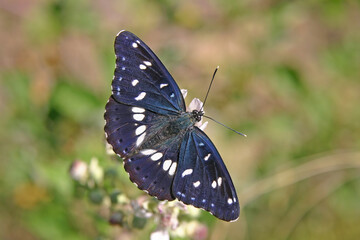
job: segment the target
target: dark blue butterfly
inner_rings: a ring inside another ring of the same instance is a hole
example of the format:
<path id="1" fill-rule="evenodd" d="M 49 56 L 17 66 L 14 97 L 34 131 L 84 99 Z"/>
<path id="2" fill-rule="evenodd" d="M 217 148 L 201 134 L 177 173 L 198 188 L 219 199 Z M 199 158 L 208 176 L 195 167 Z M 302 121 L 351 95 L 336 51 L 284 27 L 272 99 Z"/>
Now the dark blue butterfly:
<path id="1" fill-rule="evenodd" d="M 147 45 L 136 36 L 128 31 L 120 31 L 115 40 L 116 67 L 112 85 L 112 94 L 106 106 L 105 118 L 106 122 L 105 129 L 107 140 L 112 146 L 115 152 L 123 158 L 125 170 L 129 173 L 130 179 L 140 189 L 161 200 L 172 200 L 177 199 L 184 203 L 207 210 L 218 218 L 227 221 L 233 221 L 239 217 L 240 209 L 235 189 L 230 176 L 217 150 L 207 135 L 195 125 L 203 117 L 203 112 L 195 110 L 191 112 L 186 112 L 185 102 L 179 87 L 162 63 Z"/>

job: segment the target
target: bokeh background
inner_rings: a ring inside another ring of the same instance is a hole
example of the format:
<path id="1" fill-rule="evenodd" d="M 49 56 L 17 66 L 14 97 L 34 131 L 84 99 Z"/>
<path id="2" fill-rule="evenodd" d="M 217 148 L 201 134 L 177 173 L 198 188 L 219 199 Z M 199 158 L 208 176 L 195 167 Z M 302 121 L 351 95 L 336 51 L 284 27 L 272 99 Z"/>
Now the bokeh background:
<path id="1" fill-rule="evenodd" d="M 111 226 L 97 215 L 97 209 L 85 198 L 77 197 L 68 170 L 72 162 L 77 159 L 87 162 L 95 156 L 101 166 L 114 168 L 123 176 L 122 165 L 115 162 L 106 154 L 103 127 L 104 106 L 109 96 L 115 61 L 113 50 L 114 37 L 122 28 L 132 31 L 147 43 L 165 64 L 181 88 L 188 89 L 187 103 L 194 97 L 203 98 L 215 66 L 221 65 L 205 109 L 208 115 L 248 135 L 246 139 L 212 122 L 206 130 L 222 155 L 236 187 L 242 208 L 240 219 L 234 223 L 221 222 L 204 212 L 202 222 L 208 226 L 208 239 L 360 239 L 360 233 L 360 32 L 360 1 L 320 0 L 287 1 L 275 0 L 236 1 L 232 0 L 85 1 L 54 0 L 0 0 L 0 7 L 0 189 L 0 239 L 121 239 L 123 229 Z M 154 226 L 141 230 L 127 230 L 127 239 L 147 239 Z M 144 194 L 129 182 L 126 175 L 122 178 L 122 186 L 137 196 Z"/>

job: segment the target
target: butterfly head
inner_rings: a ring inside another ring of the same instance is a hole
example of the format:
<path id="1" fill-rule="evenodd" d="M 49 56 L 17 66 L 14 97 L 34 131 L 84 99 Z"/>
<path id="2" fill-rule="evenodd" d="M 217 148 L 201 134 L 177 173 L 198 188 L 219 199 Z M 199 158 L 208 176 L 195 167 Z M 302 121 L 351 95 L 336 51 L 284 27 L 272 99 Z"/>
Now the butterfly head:
<path id="1" fill-rule="evenodd" d="M 201 109 L 200 111 L 198 110 L 193 110 L 192 113 L 192 117 L 197 121 L 195 122 L 200 122 L 202 119 L 202 115 L 203 117 L 204 113 Z"/>

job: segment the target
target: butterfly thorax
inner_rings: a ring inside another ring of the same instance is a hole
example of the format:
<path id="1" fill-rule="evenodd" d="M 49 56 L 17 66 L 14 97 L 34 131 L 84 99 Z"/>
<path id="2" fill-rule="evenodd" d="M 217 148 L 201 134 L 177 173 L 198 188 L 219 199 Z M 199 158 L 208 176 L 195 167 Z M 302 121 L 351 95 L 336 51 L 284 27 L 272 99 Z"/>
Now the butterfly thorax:
<path id="1" fill-rule="evenodd" d="M 180 144 L 180 140 L 185 136 L 186 132 L 193 128 L 196 122 L 200 121 L 203 114 L 203 111 L 194 110 L 191 112 L 184 112 L 178 115 L 159 116 L 159 121 L 160 125 L 152 126 L 151 132 L 149 132 L 141 145 L 137 147 L 135 151 L 128 155 L 132 155 L 137 153 L 145 149 L 152 149 L 157 148 L 163 146 L 170 146 L 174 144 Z"/>

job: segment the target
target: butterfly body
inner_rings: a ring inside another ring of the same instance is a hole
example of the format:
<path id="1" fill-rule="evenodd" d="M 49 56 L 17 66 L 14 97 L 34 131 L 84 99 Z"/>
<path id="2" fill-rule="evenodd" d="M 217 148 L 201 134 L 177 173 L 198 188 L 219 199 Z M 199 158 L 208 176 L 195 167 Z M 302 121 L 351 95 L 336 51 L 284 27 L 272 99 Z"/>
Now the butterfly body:
<path id="1" fill-rule="evenodd" d="M 235 189 L 229 174 L 219 154 L 214 145 L 205 133 L 196 126 L 203 116 L 203 110 L 199 109 L 186 112 L 185 102 L 178 86 L 161 62 L 146 44 L 133 34 L 122 30 L 115 39 L 116 67 L 112 87 L 112 94 L 106 106 L 105 118 L 106 122 L 105 129 L 107 140 L 112 146 L 115 152 L 124 159 L 124 167 L 129 174 L 130 180 L 147 193 L 161 200 L 172 200 L 177 199 L 183 202 L 206 210 L 222 220 L 232 221 L 238 218 L 240 210 Z"/>

